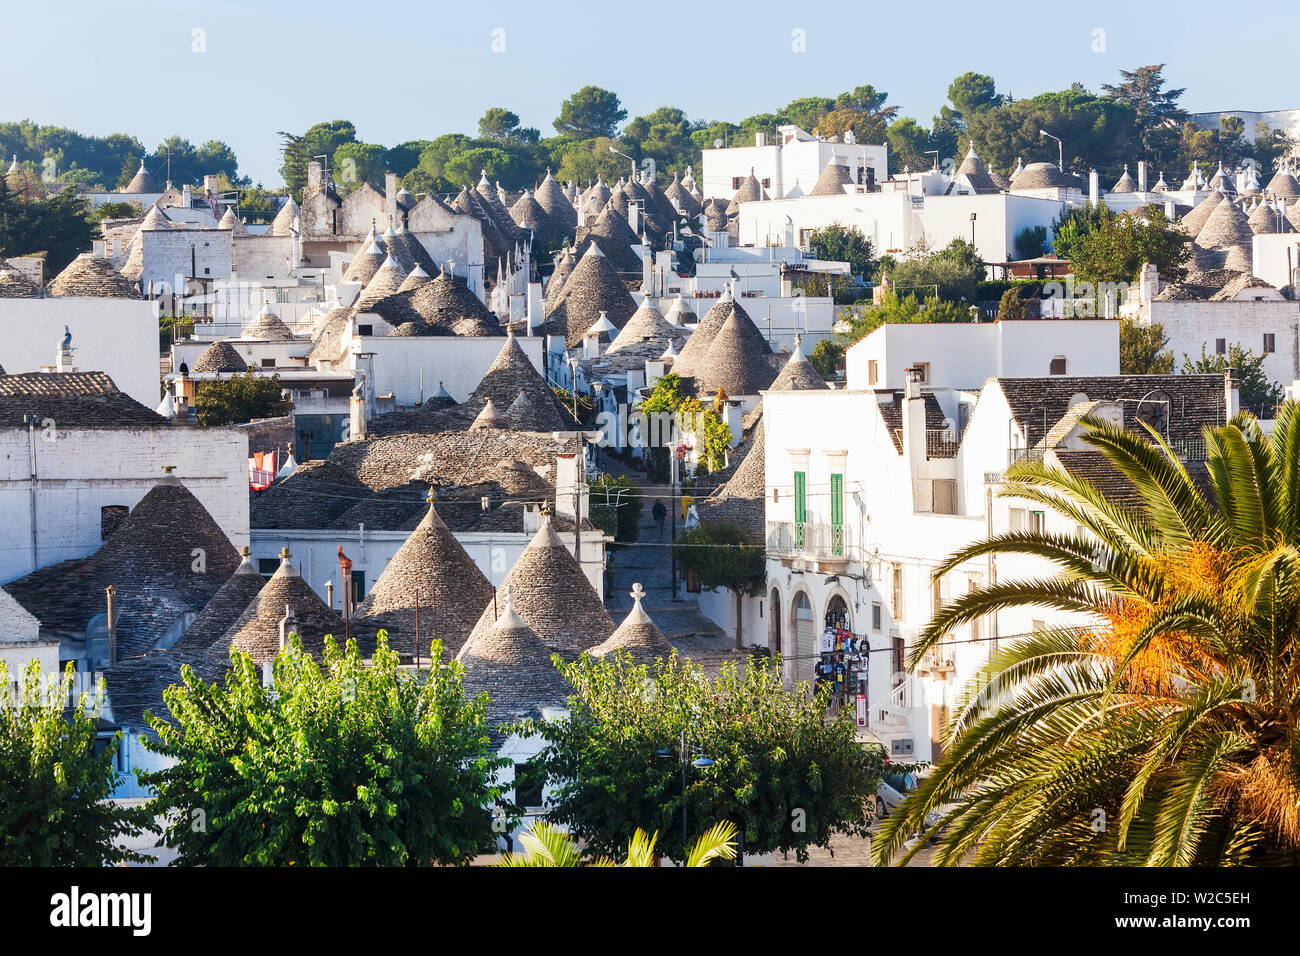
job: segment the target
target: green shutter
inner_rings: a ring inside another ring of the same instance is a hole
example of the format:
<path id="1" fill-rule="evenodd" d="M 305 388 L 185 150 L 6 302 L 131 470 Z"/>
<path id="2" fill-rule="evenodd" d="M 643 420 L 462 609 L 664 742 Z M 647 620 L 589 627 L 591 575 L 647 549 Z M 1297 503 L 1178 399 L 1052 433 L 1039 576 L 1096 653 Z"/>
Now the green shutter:
<path id="1" fill-rule="evenodd" d="M 843 514 L 843 474 L 832 474 L 830 483 L 831 497 L 832 555 L 840 556 L 844 555 Z"/>
<path id="2" fill-rule="evenodd" d="M 794 493 L 795 497 L 794 508 L 794 518 L 797 523 L 802 523 L 806 521 L 806 473 L 802 471 L 795 471 L 794 476 Z"/>

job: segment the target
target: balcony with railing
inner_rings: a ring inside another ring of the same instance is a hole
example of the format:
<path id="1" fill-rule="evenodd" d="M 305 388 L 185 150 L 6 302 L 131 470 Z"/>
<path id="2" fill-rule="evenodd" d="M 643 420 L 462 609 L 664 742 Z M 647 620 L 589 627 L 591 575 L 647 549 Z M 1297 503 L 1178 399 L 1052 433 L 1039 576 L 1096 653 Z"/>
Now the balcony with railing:
<path id="1" fill-rule="evenodd" d="M 926 459 L 949 459 L 957 457 L 960 446 L 960 439 L 954 429 L 926 429 Z M 899 446 L 903 445 L 903 429 L 896 428 L 892 430 Z"/>
<path id="2" fill-rule="evenodd" d="M 807 561 L 819 565 L 844 567 L 848 562 L 852 547 L 852 535 L 850 530 L 842 525 L 789 521 L 789 522 L 767 522 L 766 549 L 769 555 L 783 559 Z"/>

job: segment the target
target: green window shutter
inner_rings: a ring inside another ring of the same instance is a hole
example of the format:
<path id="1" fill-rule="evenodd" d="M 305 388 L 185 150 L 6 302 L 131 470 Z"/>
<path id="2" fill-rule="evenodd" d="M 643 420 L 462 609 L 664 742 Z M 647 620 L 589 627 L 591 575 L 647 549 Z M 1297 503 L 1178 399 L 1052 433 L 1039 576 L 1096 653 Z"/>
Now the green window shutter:
<path id="1" fill-rule="evenodd" d="M 832 474 L 830 483 L 831 495 L 831 521 L 834 526 L 841 526 L 843 522 L 843 476 L 839 474 Z"/>
<path id="2" fill-rule="evenodd" d="M 806 473 L 802 471 L 795 471 L 794 476 L 794 493 L 795 497 L 794 508 L 794 520 L 800 524 L 806 521 Z"/>

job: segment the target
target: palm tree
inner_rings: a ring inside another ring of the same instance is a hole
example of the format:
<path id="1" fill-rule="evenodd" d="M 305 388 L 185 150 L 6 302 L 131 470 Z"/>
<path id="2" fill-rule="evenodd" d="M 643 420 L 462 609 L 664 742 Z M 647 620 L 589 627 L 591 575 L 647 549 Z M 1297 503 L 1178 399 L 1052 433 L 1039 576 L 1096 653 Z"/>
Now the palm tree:
<path id="1" fill-rule="evenodd" d="M 520 840 L 527 852 L 524 856 L 507 853 L 497 865 L 508 867 L 566 867 L 589 866 L 610 867 L 618 865 L 606 858 L 584 860 L 582 853 L 569 835 L 551 824 L 538 822 L 531 833 L 521 833 Z M 706 867 L 715 859 L 735 859 L 737 827 L 729 821 L 723 821 L 707 831 L 691 846 L 685 865 L 689 867 Z M 658 832 L 648 835 L 638 827 L 629 843 L 627 856 L 622 867 L 651 867 L 656 865 L 658 857 L 656 850 Z"/>
<path id="2" fill-rule="evenodd" d="M 1083 626 L 1042 628 L 991 657 L 987 678 L 970 681 L 946 731 L 945 757 L 902 808 L 885 821 L 873 848 L 878 862 L 910 859 L 923 845 L 905 846 L 931 813 L 940 811 L 935 862 L 989 865 L 1171 865 L 1294 864 L 1300 862 L 1300 631 L 1300 408 L 1287 402 L 1267 440 L 1249 415 L 1205 432 L 1207 459 L 1201 485 L 1154 430 L 1150 441 L 1131 431 L 1090 419 L 1087 439 L 1131 484 L 1141 503 L 1128 507 L 1096 485 L 1042 462 L 1021 462 L 1009 469 L 1003 495 L 1042 504 L 1084 529 L 1082 533 L 1012 532 L 966 547 L 935 571 L 938 576 L 979 555 L 1034 555 L 1055 565 L 1055 575 L 1039 579 L 1001 582 L 974 590 L 939 612 L 913 652 L 909 666 L 954 627 L 1002 609 L 1040 606 L 1077 616 Z"/>

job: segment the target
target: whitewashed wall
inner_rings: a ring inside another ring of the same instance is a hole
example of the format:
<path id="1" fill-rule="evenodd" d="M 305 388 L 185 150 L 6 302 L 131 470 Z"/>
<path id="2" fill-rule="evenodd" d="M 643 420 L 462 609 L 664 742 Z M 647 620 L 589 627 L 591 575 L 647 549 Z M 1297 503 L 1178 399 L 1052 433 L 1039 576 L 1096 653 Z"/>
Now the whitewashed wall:
<path id="1" fill-rule="evenodd" d="M 353 351 L 373 352 L 374 386 L 376 394 L 393 394 L 399 404 L 411 405 L 420 398 L 420 379 L 423 372 L 423 394 L 426 399 L 437 392 L 439 381 L 458 402 L 463 402 L 476 388 L 507 340 L 499 336 L 475 337 L 444 336 L 430 337 L 382 336 L 353 339 Z M 544 369 L 543 358 L 544 338 L 536 336 L 515 339 L 540 373 Z"/>

